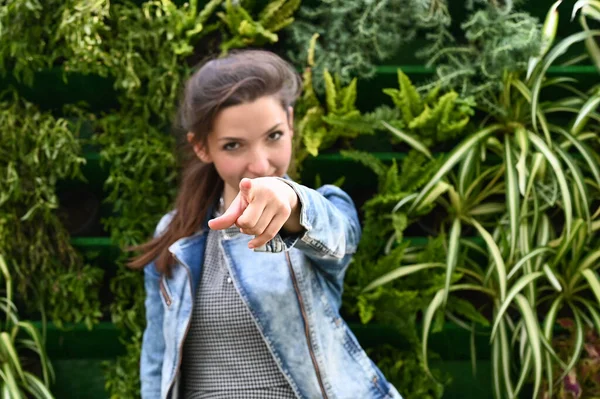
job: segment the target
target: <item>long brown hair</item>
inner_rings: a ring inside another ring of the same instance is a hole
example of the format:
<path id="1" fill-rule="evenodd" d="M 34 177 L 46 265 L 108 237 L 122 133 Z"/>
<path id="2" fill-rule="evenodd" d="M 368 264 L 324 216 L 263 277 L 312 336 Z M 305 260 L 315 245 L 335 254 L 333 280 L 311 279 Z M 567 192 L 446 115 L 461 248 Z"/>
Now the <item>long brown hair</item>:
<path id="1" fill-rule="evenodd" d="M 209 208 L 216 202 L 222 191 L 224 184 L 213 164 L 203 164 L 193 152 L 193 143 L 199 143 L 206 146 L 208 136 L 212 129 L 214 120 L 220 111 L 228 107 L 251 102 L 265 96 L 275 96 L 286 111 L 293 105 L 300 93 L 302 86 L 301 78 L 291 65 L 273 53 L 260 50 L 245 50 L 232 53 L 226 57 L 209 60 L 189 78 L 185 86 L 178 115 L 179 130 L 185 137 L 189 131 L 194 135 L 191 144 L 185 138 L 181 139 L 184 165 L 179 190 L 175 202 L 175 213 L 167 228 L 148 242 L 130 249 L 141 252 L 127 264 L 133 268 L 142 268 L 154 259 L 158 272 L 170 275 L 174 262 L 168 250 L 169 246 L 179 239 L 194 234 L 205 221 Z"/>

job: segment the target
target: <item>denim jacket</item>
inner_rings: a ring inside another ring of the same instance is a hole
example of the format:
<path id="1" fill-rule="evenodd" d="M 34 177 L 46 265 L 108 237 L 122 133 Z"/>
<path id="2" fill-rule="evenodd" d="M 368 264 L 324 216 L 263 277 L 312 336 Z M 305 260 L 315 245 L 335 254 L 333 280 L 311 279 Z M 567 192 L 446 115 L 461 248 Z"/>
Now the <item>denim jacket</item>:
<path id="1" fill-rule="evenodd" d="M 346 324 L 339 316 L 344 276 L 352 255 L 356 251 L 361 231 L 355 207 L 349 196 L 337 187 L 327 185 L 315 191 L 288 180 L 284 180 L 296 191 L 301 203 L 300 223 L 306 230 L 299 235 L 286 237 L 279 235 L 260 248 L 249 250 L 246 246 L 252 237 L 242 234 L 221 241 L 226 260 L 226 266 L 236 289 L 250 312 L 259 331 L 278 366 L 298 398 L 357 399 L 402 399 L 394 387 L 388 383 L 378 368 L 367 356 Z M 145 267 L 146 310 L 147 326 L 143 336 L 141 360 L 141 393 L 143 399 L 173 399 L 178 397 L 183 344 L 189 327 L 196 290 L 200 278 L 208 227 L 206 222 L 202 229 L 193 235 L 179 240 L 168 248 L 176 261 L 170 278 L 158 273 L 153 262 Z M 171 213 L 164 216 L 158 224 L 156 234 L 161 234 L 172 218 Z"/>

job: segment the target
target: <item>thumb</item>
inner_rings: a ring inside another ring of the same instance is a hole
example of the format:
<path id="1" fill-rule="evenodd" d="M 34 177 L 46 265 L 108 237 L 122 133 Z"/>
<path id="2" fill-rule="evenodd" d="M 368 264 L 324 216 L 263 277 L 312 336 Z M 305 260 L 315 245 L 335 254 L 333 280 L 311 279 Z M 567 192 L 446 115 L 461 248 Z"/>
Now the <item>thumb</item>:
<path id="1" fill-rule="evenodd" d="M 209 227 L 213 230 L 220 230 L 228 228 L 235 224 L 237 220 L 242 214 L 244 210 L 242 198 L 240 191 L 231 204 L 225 212 L 220 216 L 209 221 L 208 223 Z"/>

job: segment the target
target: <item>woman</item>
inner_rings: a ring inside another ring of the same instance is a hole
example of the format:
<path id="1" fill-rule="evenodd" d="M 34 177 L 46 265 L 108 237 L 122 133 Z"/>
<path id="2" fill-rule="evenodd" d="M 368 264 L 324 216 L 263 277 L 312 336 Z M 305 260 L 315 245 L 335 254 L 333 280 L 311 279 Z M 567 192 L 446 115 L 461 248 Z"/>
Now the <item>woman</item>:
<path id="1" fill-rule="evenodd" d="M 265 51 L 247 50 L 209 61 L 187 81 L 181 109 L 181 121 L 192 157 L 184 172 L 174 210 L 163 217 L 158 225 L 153 239 L 140 247 L 141 254 L 130 263 L 132 267 L 144 268 L 145 277 L 147 326 L 144 334 L 141 361 L 142 398 L 160 398 L 401 398 L 365 353 L 339 314 L 344 274 L 360 238 L 360 226 L 354 204 L 347 194 L 332 185 L 313 190 L 289 180 L 286 175 L 292 157 L 293 105 L 301 91 L 301 80 L 292 67 L 278 56 Z"/>

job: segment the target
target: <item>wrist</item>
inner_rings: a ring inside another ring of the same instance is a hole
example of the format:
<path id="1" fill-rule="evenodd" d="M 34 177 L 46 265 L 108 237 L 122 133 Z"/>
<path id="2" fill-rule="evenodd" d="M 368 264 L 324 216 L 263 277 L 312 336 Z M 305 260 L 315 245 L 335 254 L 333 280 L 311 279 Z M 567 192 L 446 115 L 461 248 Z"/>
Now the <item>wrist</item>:
<path id="1" fill-rule="evenodd" d="M 300 223 L 300 218 L 301 208 L 302 204 L 298 195 L 291 185 L 284 182 L 288 192 L 288 198 L 291 212 L 288 220 L 284 223 L 283 228 L 287 233 L 298 233 L 304 230 L 304 229 Z"/>

